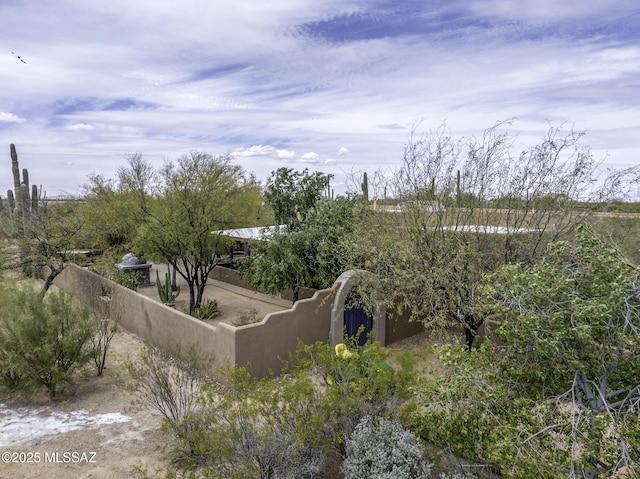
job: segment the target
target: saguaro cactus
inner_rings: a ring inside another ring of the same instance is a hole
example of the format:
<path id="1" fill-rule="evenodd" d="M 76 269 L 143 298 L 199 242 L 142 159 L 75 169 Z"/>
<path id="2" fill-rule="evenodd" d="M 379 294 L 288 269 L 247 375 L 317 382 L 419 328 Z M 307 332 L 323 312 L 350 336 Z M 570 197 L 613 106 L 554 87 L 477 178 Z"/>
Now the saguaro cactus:
<path id="1" fill-rule="evenodd" d="M 364 172 L 363 177 L 362 186 L 361 184 L 364 201 L 368 203 L 369 201 L 369 196 L 368 179 L 367 172 Z"/>
<path id="2" fill-rule="evenodd" d="M 156 271 L 156 276 L 157 280 L 156 283 L 159 296 L 163 304 L 173 305 L 176 299 L 180 293 L 180 287 L 173 287 L 171 283 L 170 276 L 168 270 L 165 274 L 165 283 L 161 283 L 158 271 Z"/>
<path id="3" fill-rule="evenodd" d="M 12 162 L 12 170 L 14 182 L 14 190 L 17 192 L 21 184 L 20 179 L 20 174 L 17 155 L 16 149 L 14 144 L 10 144 L 10 154 Z"/>
<path id="4" fill-rule="evenodd" d="M 17 213 L 28 214 L 37 211 L 40 197 L 40 191 L 36 185 L 31 185 L 31 193 L 29 186 L 29 172 L 25 167 L 22 171 L 22 182 L 20 178 L 20 172 L 17 152 L 14 144 L 10 144 L 10 153 L 12 164 L 12 169 L 14 184 L 14 190 L 7 190 L 7 198 L 10 211 Z"/>

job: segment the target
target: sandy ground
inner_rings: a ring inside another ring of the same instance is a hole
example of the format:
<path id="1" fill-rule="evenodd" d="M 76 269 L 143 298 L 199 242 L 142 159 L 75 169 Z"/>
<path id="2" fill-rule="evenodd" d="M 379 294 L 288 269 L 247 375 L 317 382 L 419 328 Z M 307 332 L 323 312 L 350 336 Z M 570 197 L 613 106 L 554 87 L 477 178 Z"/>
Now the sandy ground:
<path id="1" fill-rule="evenodd" d="M 95 369 L 92 365 L 72 389 L 65 391 L 53 401 L 44 393 L 21 399 L 0 397 L 0 479 L 21 479 L 118 478 L 133 477 L 133 470 L 137 467 L 145 468 L 150 472 L 163 468 L 163 449 L 171 439 L 159 431 L 161 423 L 160 417 L 147 410 L 131 408 L 132 397 L 123 385 L 129 378 L 124 366 L 127 361 L 136 359 L 144 346 L 138 337 L 121 329 L 113 338 L 103 378 L 95 377 Z M 217 300 L 221 313 L 214 321 L 232 321 L 246 314 L 259 320 L 270 312 L 287 309 L 288 301 L 274 300 L 256 294 L 240 295 L 231 288 L 211 280 L 205 292 L 205 297 Z M 188 308 L 188 288 L 184 286 L 176 307 L 182 309 Z M 139 291 L 147 296 L 158 301 L 158 294 L 154 284 Z"/>
<path id="2" fill-rule="evenodd" d="M 169 438 L 160 433 L 160 418 L 145 410 L 136 410 L 131 407 L 131 397 L 122 383 L 128 376 L 123 367 L 127 360 L 136 358 L 143 347 L 142 341 L 133 335 L 121 330 L 113 338 L 105 372 L 101 378 L 95 377 L 95 369 L 88 370 L 86 376 L 79 379 L 73 389 L 65 391 L 56 400 L 50 400 L 45 393 L 26 398 L 10 401 L 0 398 L 5 407 L 0 409 L 0 479 L 54 478 L 117 478 L 132 477 L 133 467 L 154 467 L 162 463 L 162 448 Z"/>
<path id="3" fill-rule="evenodd" d="M 50 400 L 45 393 L 21 399 L 0 398 L 0 479 L 23 479 L 44 478 L 51 479 L 88 478 L 97 479 L 134 477 L 134 468 L 143 468 L 151 473 L 164 469 L 164 449 L 172 439 L 160 432 L 161 418 L 148 410 L 131 408 L 132 397 L 123 385 L 129 378 L 124 366 L 127 361 L 136 359 L 144 346 L 142 341 L 132 334 L 120 329 L 113 338 L 104 376 L 97 378 L 93 367 L 89 368 L 86 375 L 79 378 L 75 387 L 65 391 L 56 400 Z M 257 316 L 262 317 L 269 312 L 285 309 L 287 302 L 266 303 L 258 300 L 260 296 L 241 296 L 231 290 L 209 285 L 206 296 L 218 301 L 222 313 L 215 321 L 232 321 L 240 315 L 257 310 Z M 395 349 L 413 349 L 427 338 L 421 335 L 393 345 Z M 141 293 L 157 300 L 155 285 L 142 289 Z"/>
<path id="4" fill-rule="evenodd" d="M 289 301 L 269 297 L 248 291 L 243 296 L 236 293 L 242 289 L 213 280 L 209 280 L 205 289 L 204 298 L 217 301 L 220 314 L 212 320 L 206 321 L 213 324 L 222 321 L 232 324 L 240 318 L 247 318 L 253 321 L 260 321 L 269 313 L 284 310 L 290 307 Z M 189 296 L 188 286 L 181 286 L 181 292 L 175 303 L 176 309 L 184 312 L 188 311 Z M 157 301 L 159 297 L 156 285 L 140 288 L 139 293 Z"/>

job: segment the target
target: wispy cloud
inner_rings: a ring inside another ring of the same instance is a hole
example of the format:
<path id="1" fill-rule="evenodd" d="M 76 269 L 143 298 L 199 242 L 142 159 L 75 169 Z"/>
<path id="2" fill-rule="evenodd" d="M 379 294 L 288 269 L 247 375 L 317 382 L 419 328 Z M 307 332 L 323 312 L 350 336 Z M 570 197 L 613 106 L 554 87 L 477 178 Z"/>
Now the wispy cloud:
<path id="1" fill-rule="evenodd" d="M 80 123 L 75 123 L 67 126 L 65 129 L 70 131 L 87 132 L 95 131 L 96 127 L 92 125 L 88 124 Z"/>
<path id="2" fill-rule="evenodd" d="M 637 131 L 640 127 L 640 14 L 632 0 L 567 1 L 559 4 L 550 0 L 432 0 L 359 0 L 354 2 L 303 0 L 226 2 L 150 0 L 97 2 L 25 0 L 0 4 L 3 27 L 0 38 L 10 48 L 0 59 L 0 144 L 17 143 L 23 163 L 47 181 L 49 190 L 75 191 L 91 171 L 113 173 L 128 153 L 139 151 L 156 165 L 195 148 L 221 155 L 229 151 L 248 170 L 263 178 L 283 163 L 317 168 L 340 177 L 342 169 L 373 169 L 397 165 L 411 128 L 431 129 L 446 121 L 455 135 L 473 135 L 501 120 L 515 117 L 514 131 L 533 138 L 549 124 L 569 123 L 588 131 L 586 140 L 613 165 L 635 164 L 640 154 Z M 0 170 L 0 189 L 10 182 L 7 168 Z M 10 53 L 12 49 L 28 60 L 25 65 Z M 65 172 L 60 166 L 70 162 L 76 166 Z"/>
<path id="3" fill-rule="evenodd" d="M 4 112 L 0 112 L 0 123 L 22 123 L 26 120 L 17 116 L 12 113 Z"/>

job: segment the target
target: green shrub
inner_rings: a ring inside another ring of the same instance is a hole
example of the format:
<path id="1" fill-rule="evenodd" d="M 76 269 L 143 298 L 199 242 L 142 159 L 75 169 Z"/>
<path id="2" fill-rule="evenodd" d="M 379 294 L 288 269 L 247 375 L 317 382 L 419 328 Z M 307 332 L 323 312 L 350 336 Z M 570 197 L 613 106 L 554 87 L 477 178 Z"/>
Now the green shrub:
<path id="1" fill-rule="evenodd" d="M 116 268 L 110 273 L 108 275 L 111 280 L 134 291 L 138 291 L 140 287 L 140 279 L 137 274 L 132 272 L 126 273 Z"/>
<path id="2" fill-rule="evenodd" d="M 217 300 L 211 300 L 207 298 L 202 301 L 201 307 L 194 309 L 193 316 L 199 319 L 203 320 L 207 320 L 212 319 L 219 315 L 219 311 L 218 307 Z"/>
<path id="3" fill-rule="evenodd" d="M 0 380 L 2 385 L 12 390 L 25 391 L 34 391 L 44 385 L 51 397 L 55 396 L 60 386 L 71 383 L 74 372 L 93 358 L 91 342 L 96 326 L 96 320 L 91 315 L 88 309 L 77 306 L 68 295 L 61 292 L 50 291 L 46 296 L 33 284 L 29 283 L 18 284 L 5 282 L 0 284 L 0 302 L 3 306 L 3 313 L 0 317 Z"/>
<path id="4" fill-rule="evenodd" d="M 401 414 L 404 423 L 425 440 L 442 448 L 452 450 L 456 455 L 487 466 L 505 478 L 530 479 L 544 478 L 563 479 L 572 471 L 582 471 L 577 477 L 636 477 L 640 470 L 640 453 L 634 439 L 640 437 L 640 423 L 637 419 L 637 403 L 632 413 L 627 415 L 607 413 L 593 414 L 576 404 L 572 404 L 572 390 L 561 396 L 546 398 L 525 396 L 508 382 L 499 367 L 499 358 L 493 354 L 491 346 L 485 343 L 469 354 L 458 344 L 433 347 L 445 370 L 442 375 L 422 379 L 415 388 L 415 395 L 410 405 L 405 406 Z"/>
<path id="5" fill-rule="evenodd" d="M 326 455 L 333 451 L 344 455 L 344 443 L 362 417 L 373 412 L 387 412 L 410 375 L 394 371 L 383 362 L 387 352 L 378 345 L 366 345 L 348 359 L 337 355 L 333 347 L 323 342 L 308 346 L 300 346 L 296 356 L 281 377 L 260 379 L 252 378 L 246 368 L 223 368 L 214 382 L 203 382 L 198 393 L 181 379 L 180 364 L 157 360 L 152 355 L 143 360 L 143 369 L 135 373 L 137 388 L 148 405 L 160 411 L 176 440 L 169 454 L 174 473 L 217 478 L 297 478 L 316 477 L 325 466 Z M 189 403 L 189 409 L 178 409 L 166 406 L 176 403 L 187 404 L 186 397 L 199 401 Z M 182 388 L 182 393 L 176 393 L 175 387 Z M 184 402 L 176 400 L 184 396 Z"/>
<path id="6" fill-rule="evenodd" d="M 432 466 L 424 457 L 424 450 L 420 439 L 410 431 L 403 428 L 399 422 L 379 416 L 365 416 L 358 424 L 352 434 L 346 442 L 346 456 L 341 469 L 346 479 L 359 479 L 363 478 L 378 479 L 420 479 L 428 477 Z"/>
<path id="7" fill-rule="evenodd" d="M 385 362 L 389 352 L 377 343 L 368 343 L 357 350 L 354 344 L 349 348 L 343 344 L 335 348 L 328 344 L 319 342 L 313 345 L 301 347 L 298 353 L 301 364 L 309 371 L 313 372 L 324 385 L 321 394 L 323 404 L 326 409 L 326 428 L 331 430 L 334 441 L 341 455 L 345 455 L 344 440 L 350 436 L 356 426 L 365 416 L 383 414 L 390 408 L 394 409 L 407 386 L 413 379 L 412 375 L 403 370 L 396 372 Z"/>
<path id="8" fill-rule="evenodd" d="M 189 458 L 183 455 L 180 461 L 183 468 L 188 469 L 194 465 L 225 478 L 297 478 L 314 477 L 320 471 L 331 442 L 323 430 L 324 418 L 321 406 L 317 400 L 317 391 L 310 377 L 306 374 L 294 373 L 278 379 L 253 379 L 244 368 L 228 369 L 224 377 L 228 387 L 223 391 L 215 385 L 208 385 L 201 396 L 202 413 L 186 420 L 198 426 L 189 433 L 189 443 L 197 446 L 191 449 Z"/>

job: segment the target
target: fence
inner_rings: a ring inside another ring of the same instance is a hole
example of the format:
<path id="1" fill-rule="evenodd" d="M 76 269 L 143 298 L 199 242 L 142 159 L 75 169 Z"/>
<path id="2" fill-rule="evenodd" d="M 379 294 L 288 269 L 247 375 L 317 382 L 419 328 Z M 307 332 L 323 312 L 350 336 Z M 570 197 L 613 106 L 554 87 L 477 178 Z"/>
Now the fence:
<path id="1" fill-rule="evenodd" d="M 280 358 L 286 359 L 296 349 L 298 340 L 308 343 L 328 340 L 330 325 L 330 312 L 333 290 L 321 290 L 316 292 L 312 298 L 298 301 L 292 309 L 269 314 L 261 321 L 253 324 L 237 327 L 222 322 L 213 326 L 167 306 L 78 266 L 72 264 L 67 266 L 54 282 L 56 286 L 76 297 L 97 311 L 104 289 L 110 290 L 111 317 L 117 320 L 122 327 L 152 344 L 166 351 L 174 351 L 179 344 L 184 350 L 194 346 L 199 354 L 213 358 L 210 370 L 214 370 L 228 362 L 232 365 L 248 366 L 252 374 L 259 377 L 266 375 L 269 371 L 280 372 L 282 365 Z"/>
<path id="2" fill-rule="evenodd" d="M 105 288 L 110 291 L 111 318 L 117 320 L 122 327 L 146 341 L 166 351 L 174 351 L 179 344 L 185 351 L 193 346 L 200 355 L 212 358 L 210 372 L 227 363 L 239 366 L 247 366 L 253 376 L 264 377 L 272 371 L 277 374 L 281 371 L 283 363 L 296 349 L 300 340 L 307 345 L 317 341 L 329 341 L 331 325 L 331 310 L 337 287 L 316 291 L 311 298 L 299 300 L 291 309 L 267 314 L 260 322 L 237 327 L 221 322 L 214 326 L 183 313 L 78 266 L 70 263 L 55 280 L 54 284 L 90 306 L 95 310 L 99 310 Z M 421 323 L 408 321 L 408 312 L 403 315 L 390 315 L 385 319 L 386 345 L 425 331 Z M 488 336 L 497 341 L 493 332 L 497 324 L 490 320 L 480 332 L 479 341 Z M 224 272 L 231 285 L 235 283 L 235 272 Z M 462 335 L 463 331 L 460 326 L 451 330 Z M 216 278 L 225 279 L 219 274 Z"/>

